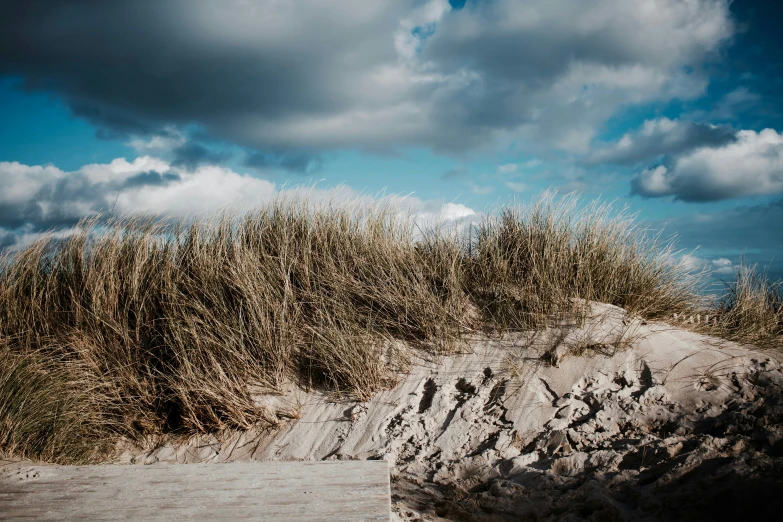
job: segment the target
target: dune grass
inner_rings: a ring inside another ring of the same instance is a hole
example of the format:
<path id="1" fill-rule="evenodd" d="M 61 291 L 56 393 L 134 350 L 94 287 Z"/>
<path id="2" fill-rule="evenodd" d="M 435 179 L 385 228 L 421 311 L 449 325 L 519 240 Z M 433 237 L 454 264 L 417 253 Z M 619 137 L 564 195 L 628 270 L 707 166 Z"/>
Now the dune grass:
<path id="1" fill-rule="evenodd" d="M 229 428 L 272 427 L 297 412 L 264 405 L 257 395 L 277 393 L 289 384 L 365 399 L 393 383 L 408 364 L 411 349 L 437 354 L 453 351 L 467 332 L 538 328 L 580 313 L 580 304 L 591 300 L 612 303 L 649 319 L 700 307 L 695 278 L 682 266 L 672 263 L 673 243 L 640 231 L 629 214 L 598 202 L 583 207 L 575 197 L 546 197 L 530 208 L 505 208 L 471 228 L 422 231 L 412 219 L 398 216 L 392 205 L 309 205 L 306 201 L 280 200 L 253 213 L 185 224 L 153 219 L 92 220 L 81 224 L 79 232 L 64 238 L 44 237 L 14 256 L 0 260 L 0 451 L 8 455 L 62 462 L 89 462 L 107 454 L 121 436 L 136 441 L 148 436 L 212 432 Z M 728 308 L 738 311 L 743 295 Z"/>
<path id="2" fill-rule="evenodd" d="M 474 301 L 480 305 L 486 317 L 497 327 L 533 328 L 549 325 L 552 320 L 576 312 L 574 298 L 613 304 L 646 318 L 663 317 L 672 312 L 696 306 L 700 299 L 696 291 L 699 277 L 673 261 L 674 242 L 640 229 L 625 209 L 615 209 L 609 204 L 596 201 L 582 207 L 576 196 L 557 198 L 548 195 L 530 208 L 502 208 L 498 215 L 485 219 L 479 227 L 475 249 L 466 261 L 469 273 L 465 285 Z"/>
<path id="3" fill-rule="evenodd" d="M 717 321 L 707 325 L 708 331 L 733 341 L 755 345 L 761 348 L 776 349 L 783 347 L 783 281 L 771 281 L 765 272 L 760 272 L 757 266 L 743 264 L 738 266 L 731 281 L 725 283 L 725 290 L 714 312 Z"/>

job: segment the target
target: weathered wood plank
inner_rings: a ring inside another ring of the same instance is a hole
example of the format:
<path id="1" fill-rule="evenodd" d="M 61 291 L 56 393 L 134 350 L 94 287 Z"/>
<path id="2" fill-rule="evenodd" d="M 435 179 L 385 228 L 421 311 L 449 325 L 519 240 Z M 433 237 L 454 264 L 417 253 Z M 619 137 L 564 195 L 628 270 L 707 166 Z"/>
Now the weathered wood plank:
<path id="1" fill-rule="evenodd" d="M 28 466 L 0 473 L 0 519 L 17 520 L 224 520 L 228 519 L 314 521 L 319 520 L 371 521 L 390 520 L 389 470 L 386 461 L 328 461 L 294 462 L 265 461 L 237 463 L 133 466 L 104 465 L 100 466 Z"/>

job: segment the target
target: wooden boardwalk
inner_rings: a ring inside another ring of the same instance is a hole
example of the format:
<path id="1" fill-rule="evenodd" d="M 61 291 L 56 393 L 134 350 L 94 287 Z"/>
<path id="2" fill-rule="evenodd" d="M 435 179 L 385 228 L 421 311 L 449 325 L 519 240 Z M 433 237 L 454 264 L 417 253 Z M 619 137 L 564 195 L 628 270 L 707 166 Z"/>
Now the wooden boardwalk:
<path id="1" fill-rule="evenodd" d="M 0 520 L 229 520 L 233 519 L 254 520 L 318 521 L 330 520 L 351 521 L 390 521 L 389 469 L 386 461 L 327 461 L 293 462 L 266 461 L 238 463 L 129 466 L 112 465 L 90 466 L 24 466 L 0 474 Z"/>

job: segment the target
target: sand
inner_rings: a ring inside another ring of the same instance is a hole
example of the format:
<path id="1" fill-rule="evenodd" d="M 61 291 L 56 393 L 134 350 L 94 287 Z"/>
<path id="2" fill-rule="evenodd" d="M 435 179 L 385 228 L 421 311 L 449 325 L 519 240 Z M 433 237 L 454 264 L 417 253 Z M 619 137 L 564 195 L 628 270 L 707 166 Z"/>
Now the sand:
<path id="1" fill-rule="evenodd" d="M 295 406 L 301 415 L 275 431 L 231 433 L 162 443 L 144 448 L 125 445 L 118 449 L 117 463 L 132 464 L 274 460 L 387 459 L 391 465 L 393 518 L 397 520 L 735 520 L 755 515 L 775 519 L 783 508 L 783 368 L 773 356 L 662 323 L 649 323 L 627 317 L 621 309 L 601 304 L 588 328 L 572 330 L 554 351 L 547 335 L 512 334 L 496 340 L 478 336 L 466 345 L 466 352 L 430 360 L 418 359 L 395 387 L 364 403 L 337 401 L 330 395 L 296 390 L 276 399 L 282 406 Z M 569 355 L 570 348 L 585 347 L 583 355 Z"/>

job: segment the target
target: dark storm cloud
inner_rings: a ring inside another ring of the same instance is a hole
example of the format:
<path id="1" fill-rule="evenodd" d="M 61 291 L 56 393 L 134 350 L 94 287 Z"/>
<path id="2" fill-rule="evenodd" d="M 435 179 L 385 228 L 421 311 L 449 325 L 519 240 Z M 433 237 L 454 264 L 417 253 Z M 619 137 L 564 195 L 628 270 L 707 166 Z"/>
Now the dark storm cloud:
<path id="1" fill-rule="evenodd" d="M 407 2 L 379 2 L 371 9 L 362 7 L 359 2 L 337 2 L 328 6 L 294 2 L 282 4 L 180 0 L 101 2 L 86 0 L 14 0 L 3 3 L 0 13 L 0 73 L 22 75 L 28 88 L 49 90 L 62 94 L 74 113 L 114 132 L 145 133 L 168 124 L 203 123 L 211 133 L 253 145 L 255 141 L 245 122 L 273 122 L 297 113 L 330 114 L 346 109 L 352 95 L 343 89 L 364 65 L 380 63 L 393 56 L 392 42 L 379 42 L 374 36 L 378 29 L 390 34 L 395 24 L 393 14 Z M 353 68 L 340 64 L 351 53 Z"/>
<path id="2" fill-rule="evenodd" d="M 504 132 L 520 132 L 531 140 L 562 148 L 582 148 L 592 139 L 591 131 L 622 105 L 692 95 L 702 84 L 679 74 L 684 65 L 696 67 L 733 33 L 726 0 L 696 0 L 686 3 L 661 0 L 663 15 L 628 0 L 563 1 L 555 8 L 549 0 L 472 2 L 451 13 L 445 0 L 338 0 L 328 3 L 306 2 L 172 0 L 111 2 L 90 0 L 9 0 L 0 5 L 0 74 L 21 76 L 27 88 L 60 94 L 74 113 L 96 124 L 104 137 L 156 134 L 171 126 L 201 125 L 210 136 L 261 151 L 296 150 L 315 155 L 330 150 L 355 147 L 375 150 L 414 145 L 455 153 L 489 144 Z M 271 162 L 292 170 L 311 170 L 312 162 L 300 156 L 284 156 Z"/>
<path id="3" fill-rule="evenodd" d="M 285 152 L 279 153 L 253 152 L 247 156 L 244 163 L 247 166 L 264 169 L 271 168 L 278 168 L 299 174 L 311 174 L 320 170 L 323 165 L 323 157 L 305 152 Z"/>
<path id="4" fill-rule="evenodd" d="M 605 1 L 583 2 L 530 1 L 523 4 L 510 0 L 469 2 L 460 10 L 445 18 L 423 48 L 423 56 L 445 71 L 454 72 L 467 69 L 479 78 L 469 88 L 444 97 L 438 112 L 445 126 L 458 124 L 477 129 L 512 129 L 520 125 L 533 125 L 527 137 L 579 152 L 586 150 L 596 127 L 624 104 L 698 94 L 703 86 L 697 73 L 688 79 L 677 72 L 684 64 L 697 65 L 714 51 L 732 32 L 727 2 L 709 1 L 688 5 L 678 2 L 658 1 L 668 14 L 661 16 L 643 8 L 650 3 Z"/>
<path id="5" fill-rule="evenodd" d="M 15 245 L 18 240 L 18 235 L 11 231 L 5 231 L 0 228 L 0 252 Z"/>
<path id="6" fill-rule="evenodd" d="M 199 143 L 190 141 L 176 147 L 172 150 L 173 158 L 172 165 L 181 166 L 192 169 L 205 164 L 219 164 L 223 163 L 231 158 L 230 154 L 226 152 L 214 151 Z"/>
<path id="7" fill-rule="evenodd" d="M 135 175 L 128 178 L 121 183 L 119 190 L 147 186 L 164 186 L 171 183 L 182 180 L 179 174 L 172 172 L 161 173 L 156 171 L 147 171 Z"/>
<path id="8" fill-rule="evenodd" d="M 13 204 L 0 203 L 0 223 L 9 228 L 18 228 L 31 225 L 37 230 L 42 230 L 75 225 L 84 215 L 79 211 L 78 204 L 84 201 L 77 201 L 59 202 L 51 207 L 45 208 L 47 202 L 43 201 L 39 202 L 26 201 Z"/>
<path id="9" fill-rule="evenodd" d="M 718 126 L 697 122 L 663 119 L 646 121 L 640 130 L 627 134 L 613 146 L 593 152 L 585 159 L 585 163 L 594 165 L 604 163 L 631 165 L 650 161 L 659 157 L 672 158 L 702 147 L 721 147 L 737 140 L 737 131 L 726 125 Z"/>
<path id="10" fill-rule="evenodd" d="M 36 229 L 44 229 L 74 225 L 86 215 L 85 208 L 95 212 L 108 211 L 107 202 L 110 192 L 116 188 L 93 184 L 82 173 L 73 173 L 64 177 L 42 183 L 31 198 L 12 201 L 0 202 L 0 227 L 17 228 L 32 224 Z"/>

